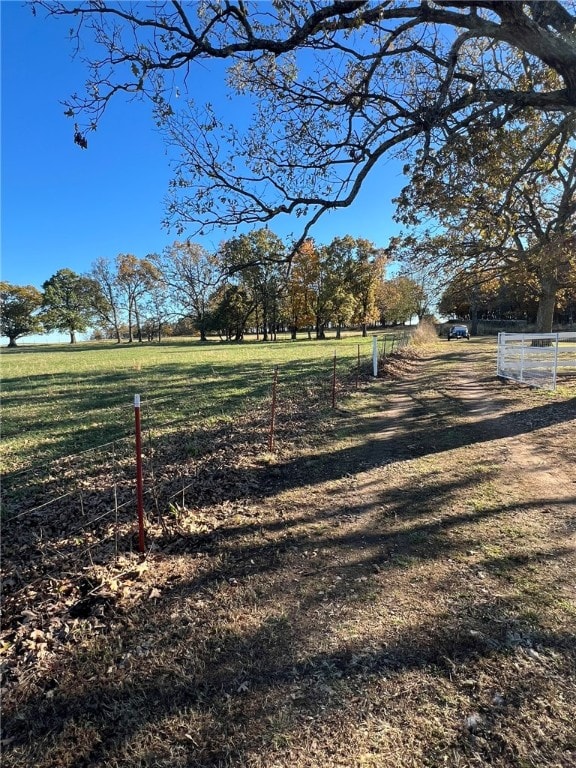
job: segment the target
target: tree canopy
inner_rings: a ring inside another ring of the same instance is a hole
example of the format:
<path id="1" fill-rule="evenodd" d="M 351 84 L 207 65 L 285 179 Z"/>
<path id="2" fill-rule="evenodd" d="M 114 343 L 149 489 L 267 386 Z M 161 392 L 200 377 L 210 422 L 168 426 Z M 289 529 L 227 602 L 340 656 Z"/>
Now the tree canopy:
<path id="1" fill-rule="evenodd" d="M 176 242 L 161 256 L 156 257 L 154 261 L 163 282 L 172 297 L 172 301 L 192 319 L 202 341 L 206 339 L 210 299 L 223 280 L 223 269 L 214 253 L 210 253 L 200 245 L 187 242 Z"/>
<path id="2" fill-rule="evenodd" d="M 29 285 L 23 286 L 13 285 L 3 280 L 0 284 L 0 334 L 9 338 L 9 347 L 16 347 L 19 338 L 42 331 L 42 323 L 39 317 L 39 310 L 42 304 L 42 294 L 33 286 Z"/>
<path id="3" fill-rule="evenodd" d="M 86 148 L 88 131 L 96 128 L 109 103 L 120 94 L 151 99 L 157 118 L 179 153 L 167 218 L 181 227 L 194 223 L 197 227 L 265 223 L 282 214 L 305 217 L 299 247 L 313 224 L 327 211 L 351 205 L 368 175 L 384 155 L 420 146 L 422 163 L 432 148 L 481 130 L 501 128 L 529 108 L 547 113 L 551 129 L 576 110 L 576 8 L 573 1 L 409 0 L 403 2 L 284 0 L 262 3 L 235 1 L 122 3 L 38 1 L 33 6 L 74 21 L 72 35 L 81 43 L 86 35 L 98 43 L 98 55 L 88 61 L 89 76 L 85 91 L 69 99 L 66 112 L 75 122 L 75 142 Z M 212 61 L 226 64 L 229 89 L 252 111 L 248 126 L 229 125 L 195 88 L 194 65 Z"/>
<path id="4" fill-rule="evenodd" d="M 399 198 L 398 218 L 407 224 L 416 225 L 434 220 L 442 226 L 450 247 L 421 248 L 416 260 L 451 266 L 452 273 L 471 269 L 478 286 L 496 277 L 525 282 L 528 277 L 534 283 L 539 300 L 537 326 L 542 333 L 551 331 L 554 309 L 559 293 L 572 280 L 571 267 L 574 257 L 574 236 L 576 232 L 576 115 L 568 115 L 553 130 L 540 113 L 530 110 L 504 127 L 479 131 L 464 141 L 461 137 L 434 153 L 425 167 L 416 165 L 411 180 Z"/>
<path id="5" fill-rule="evenodd" d="M 43 283 L 43 290 L 41 319 L 47 331 L 56 330 L 69 333 L 71 345 L 76 343 L 76 333 L 85 331 L 89 326 L 95 314 L 94 306 L 99 300 L 100 289 L 98 283 L 87 277 L 81 276 L 67 268 L 58 271 L 48 280 Z"/>
<path id="6" fill-rule="evenodd" d="M 382 321 L 391 324 L 400 324 L 411 320 L 412 316 L 417 316 L 424 301 L 424 289 L 413 279 L 405 275 L 399 275 L 382 284 L 378 298 L 378 307 Z"/>

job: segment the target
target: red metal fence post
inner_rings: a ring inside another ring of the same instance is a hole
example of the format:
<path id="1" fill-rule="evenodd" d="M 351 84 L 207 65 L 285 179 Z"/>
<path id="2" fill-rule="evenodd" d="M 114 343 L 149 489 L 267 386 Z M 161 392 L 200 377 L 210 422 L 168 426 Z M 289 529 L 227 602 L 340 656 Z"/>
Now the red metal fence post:
<path id="1" fill-rule="evenodd" d="M 135 425 L 136 451 L 136 473 L 137 495 L 137 505 L 139 536 L 139 552 L 144 553 L 145 549 L 144 520 L 143 488 L 142 456 L 140 406 L 140 394 L 134 395 Z"/>
<path id="2" fill-rule="evenodd" d="M 276 366 L 274 370 L 272 389 L 271 417 L 268 447 L 270 452 L 274 451 L 275 428 L 276 403 L 277 393 L 278 366 Z"/>

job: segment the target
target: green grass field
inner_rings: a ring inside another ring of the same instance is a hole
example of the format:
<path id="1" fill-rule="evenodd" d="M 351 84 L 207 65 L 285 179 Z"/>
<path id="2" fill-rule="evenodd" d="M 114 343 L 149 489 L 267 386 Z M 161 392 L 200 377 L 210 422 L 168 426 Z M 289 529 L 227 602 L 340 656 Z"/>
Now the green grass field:
<path id="1" fill-rule="evenodd" d="M 160 344 L 139 344 L 87 343 L 74 346 L 56 345 L 23 346 L 14 350 L 3 349 L 1 358 L 3 380 L 2 473 L 43 465 L 53 459 L 72 454 L 115 440 L 131 433 L 133 426 L 133 399 L 136 392 L 142 396 L 142 416 L 157 425 L 179 420 L 201 424 L 215 418 L 232 418 L 234 414 L 248 409 L 253 402 L 270 396 L 274 367 L 279 367 L 279 391 L 304 392 L 305 383 L 330 388 L 334 353 L 337 359 L 337 375 L 340 380 L 355 374 L 359 344 L 363 370 L 369 371 L 373 339 L 357 334 L 323 341 L 288 340 L 266 343 L 249 340 L 241 344 L 229 344 L 216 341 L 203 344 L 193 339 L 168 340 Z"/>

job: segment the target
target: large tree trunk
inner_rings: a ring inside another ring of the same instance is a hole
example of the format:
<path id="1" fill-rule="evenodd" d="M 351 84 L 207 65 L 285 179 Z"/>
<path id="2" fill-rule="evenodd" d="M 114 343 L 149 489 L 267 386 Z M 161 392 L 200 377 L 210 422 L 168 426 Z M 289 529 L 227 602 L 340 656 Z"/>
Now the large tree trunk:
<path id="1" fill-rule="evenodd" d="M 317 314 L 316 317 L 315 329 L 316 333 L 316 339 L 321 340 L 325 339 L 324 323 L 321 318 L 319 314 Z"/>
<path id="2" fill-rule="evenodd" d="M 17 337 L 9 337 L 9 342 L 7 346 L 12 348 L 17 347 L 17 345 L 16 341 Z"/>
<path id="3" fill-rule="evenodd" d="M 207 341 L 207 332 L 206 328 L 207 324 L 207 319 L 205 314 L 198 312 L 195 318 L 195 324 L 200 334 L 200 339 L 203 343 Z"/>
<path id="4" fill-rule="evenodd" d="M 129 337 L 128 339 L 129 343 L 133 343 L 134 339 L 133 336 L 132 309 L 132 303 L 129 304 L 128 315 L 128 333 Z"/>
<path id="5" fill-rule="evenodd" d="M 134 303 L 134 308 L 135 316 L 137 331 L 138 342 L 142 344 L 143 340 L 141 326 L 139 310 L 136 301 Z"/>
<path id="6" fill-rule="evenodd" d="M 74 330 L 70 330 L 70 344 L 75 344 L 76 342 L 76 333 Z"/>
<path id="7" fill-rule="evenodd" d="M 470 333 L 474 336 L 478 335 L 478 308 L 473 304 L 470 308 Z"/>
<path id="8" fill-rule="evenodd" d="M 268 331 L 269 326 L 268 307 L 265 301 L 262 308 L 263 315 L 262 316 L 262 341 L 267 342 L 269 338 Z"/>
<path id="9" fill-rule="evenodd" d="M 541 281 L 538 308 L 536 322 L 536 332 L 541 333 L 552 333 L 553 318 L 556 301 L 556 296 L 558 287 L 557 282 L 554 278 L 543 278 Z"/>
<path id="10" fill-rule="evenodd" d="M 112 310 L 112 316 L 114 329 L 117 343 L 120 344 L 121 342 L 121 336 L 118 319 L 116 308 L 113 305 Z"/>

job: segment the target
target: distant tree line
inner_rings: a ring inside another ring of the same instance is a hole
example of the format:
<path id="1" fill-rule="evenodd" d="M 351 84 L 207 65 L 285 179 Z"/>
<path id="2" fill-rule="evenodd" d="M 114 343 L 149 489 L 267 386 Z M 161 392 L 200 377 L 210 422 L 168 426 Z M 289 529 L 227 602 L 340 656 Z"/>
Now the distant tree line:
<path id="1" fill-rule="evenodd" d="M 161 341 L 164 336 L 198 336 L 204 341 L 211 335 L 227 341 L 241 341 L 248 332 L 265 341 L 275 339 L 279 331 L 323 340 L 329 327 L 338 339 L 344 327 L 357 327 L 366 335 L 370 327 L 399 324 L 431 313 L 434 302 L 440 315 L 469 320 L 474 333 L 478 320 L 521 320 L 530 324 L 537 323 L 541 301 L 541 282 L 528 265 L 515 264 L 515 269 L 499 270 L 471 259 L 447 282 L 439 265 L 457 251 L 457 244 L 446 237 L 392 243 L 386 250 L 363 238 L 337 237 L 323 246 L 308 238 L 292 257 L 283 241 L 268 229 L 260 229 L 223 242 L 215 253 L 187 240 L 175 242 L 162 253 L 140 258 L 130 253 L 95 260 L 87 274 L 80 275 L 67 268 L 59 270 L 38 289 L 31 285 L 21 286 L 0 281 L 1 335 L 8 338 L 8 346 L 15 347 L 20 337 L 57 331 L 69 334 L 71 344 L 76 343 L 78 334 L 91 330 L 93 338 L 132 342 Z M 576 273 L 570 248 L 566 277 L 555 290 L 555 322 L 576 323 Z M 386 268 L 392 258 L 403 258 L 410 271 L 386 279 Z M 406 249 L 417 258 L 406 257 Z"/>
<path id="2" fill-rule="evenodd" d="M 189 241 L 176 242 L 161 254 L 151 254 L 142 259 L 128 253 L 96 260 L 87 274 L 79 275 L 67 268 L 58 271 L 38 288 L 0 283 L 1 331 L 13 348 L 20 338 L 33 334 L 57 331 L 69 334 L 71 344 L 76 343 L 77 334 L 91 329 L 94 338 L 108 338 L 127 342 L 160 340 L 167 335 L 198 335 L 202 341 L 215 334 L 221 339 L 241 341 L 248 331 L 263 341 L 274 340 L 279 331 L 289 332 L 294 340 L 300 332 L 322 340 L 330 327 L 339 339 L 343 328 L 353 326 L 360 328 L 365 336 L 370 326 L 402 323 L 417 315 L 421 318 L 429 309 L 429 298 L 422 284 L 405 274 L 386 279 L 386 252 L 366 239 L 347 236 L 334 238 L 329 245 L 320 245 L 308 238 L 291 258 L 284 242 L 268 229 L 260 229 L 223 242 L 215 253 Z"/>

